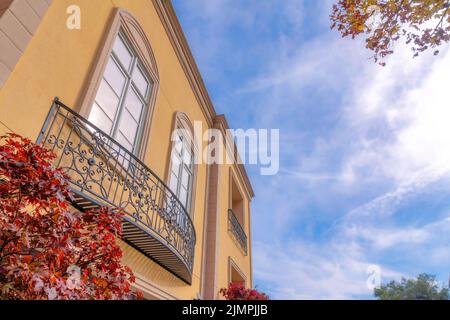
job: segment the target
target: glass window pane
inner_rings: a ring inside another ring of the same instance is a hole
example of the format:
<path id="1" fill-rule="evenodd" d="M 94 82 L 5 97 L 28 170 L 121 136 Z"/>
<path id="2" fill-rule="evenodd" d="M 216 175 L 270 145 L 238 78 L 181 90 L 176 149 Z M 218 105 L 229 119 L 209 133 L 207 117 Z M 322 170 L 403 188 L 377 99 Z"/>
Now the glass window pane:
<path id="1" fill-rule="evenodd" d="M 117 96 L 108 84 L 103 80 L 102 80 L 95 100 L 98 104 L 108 116 L 112 120 L 113 120 L 117 111 L 119 100 Z"/>
<path id="2" fill-rule="evenodd" d="M 133 147 L 121 133 L 120 132 L 114 137 L 117 142 L 118 142 L 120 146 L 117 159 L 118 163 L 120 164 L 122 168 L 119 168 L 124 175 L 129 167 L 131 158 L 130 154 L 125 151 L 126 149 L 130 152 L 132 152 Z"/>
<path id="3" fill-rule="evenodd" d="M 120 121 L 118 127 L 118 128 L 127 139 L 130 142 L 134 144 L 137 130 L 138 126 L 138 124 L 127 110 L 123 110 L 123 111 L 120 116 Z"/>
<path id="4" fill-rule="evenodd" d="M 189 147 L 185 145 L 185 148 L 183 156 L 183 162 L 188 165 L 190 165 L 192 162 L 192 153 Z"/>
<path id="5" fill-rule="evenodd" d="M 119 131 L 116 135 L 115 139 L 121 146 L 125 148 L 129 151 L 131 152 L 133 148 L 132 144 L 127 140 L 123 134 Z"/>
<path id="6" fill-rule="evenodd" d="M 178 224 L 181 225 L 185 225 L 186 216 L 184 215 L 178 215 Z"/>
<path id="7" fill-rule="evenodd" d="M 182 152 L 183 145 L 182 138 L 182 137 L 178 135 L 177 134 L 176 139 L 174 142 L 174 148 L 177 153 L 181 156 Z"/>
<path id="8" fill-rule="evenodd" d="M 132 58 L 132 56 L 130 52 L 124 43 L 120 36 L 117 36 L 115 43 L 114 42 L 113 50 L 116 55 L 127 70 L 129 70 L 131 64 Z"/>
<path id="9" fill-rule="evenodd" d="M 169 186 L 169 187 L 172 191 L 172 192 L 176 194 L 177 190 L 178 183 L 178 179 L 176 175 L 172 174 L 174 173 L 172 172 L 170 177 Z"/>
<path id="10" fill-rule="evenodd" d="M 114 60 L 110 57 L 107 65 L 105 71 L 104 78 L 110 85 L 118 96 L 121 96 L 126 80 L 126 79 L 123 73 L 122 73 Z"/>
<path id="11" fill-rule="evenodd" d="M 112 122 L 107 116 L 103 110 L 99 107 L 97 103 L 94 103 L 94 104 L 90 112 L 88 120 L 105 132 L 109 134 L 111 130 L 112 126 Z"/>
<path id="12" fill-rule="evenodd" d="M 130 87 L 128 91 L 128 92 L 125 104 L 126 107 L 136 121 L 139 121 L 143 107 L 143 103 L 133 89 Z"/>
<path id="13" fill-rule="evenodd" d="M 178 177 L 179 173 L 179 169 L 181 161 L 179 159 L 176 155 L 173 155 L 171 166 L 171 170 L 174 174 L 174 175 Z"/>
<path id="14" fill-rule="evenodd" d="M 139 67 L 136 67 L 133 72 L 133 73 L 132 77 L 135 84 L 141 94 L 145 97 L 147 96 L 148 82 L 147 78 L 146 77 L 141 71 Z"/>
<path id="15" fill-rule="evenodd" d="M 189 186 L 190 174 L 185 167 L 184 169 L 183 167 L 182 179 L 181 183 L 184 188 L 189 189 Z"/>
<path id="16" fill-rule="evenodd" d="M 180 193 L 179 198 L 180 202 L 186 207 L 187 207 L 187 194 L 188 196 L 187 190 L 182 187 L 180 189 Z"/>

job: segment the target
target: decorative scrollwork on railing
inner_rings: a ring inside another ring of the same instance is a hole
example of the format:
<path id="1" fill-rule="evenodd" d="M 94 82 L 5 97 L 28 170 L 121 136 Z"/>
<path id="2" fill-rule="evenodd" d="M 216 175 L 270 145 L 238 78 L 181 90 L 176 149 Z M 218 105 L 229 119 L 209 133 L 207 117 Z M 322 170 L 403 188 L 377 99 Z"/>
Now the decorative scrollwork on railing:
<path id="1" fill-rule="evenodd" d="M 228 228 L 231 232 L 236 240 L 239 244 L 243 251 L 246 256 L 247 254 L 247 236 L 241 224 L 234 213 L 232 209 L 228 209 L 228 222 L 229 227 Z"/>
<path id="2" fill-rule="evenodd" d="M 182 258 L 188 268 L 192 273 L 195 241 L 195 231 L 191 218 L 179 200 L 157 175 L 124 147 L 98 128 L 59 101 L 55 99 L 38 139 L 38 143 L 41 143 L 56 154 L 55 165 L 61 168 L 66 172 L 70 179 L 72 189 L 79 193 L 88 195 L 99 204 L 123 208 L 136 225 L 152 234 Z"/>

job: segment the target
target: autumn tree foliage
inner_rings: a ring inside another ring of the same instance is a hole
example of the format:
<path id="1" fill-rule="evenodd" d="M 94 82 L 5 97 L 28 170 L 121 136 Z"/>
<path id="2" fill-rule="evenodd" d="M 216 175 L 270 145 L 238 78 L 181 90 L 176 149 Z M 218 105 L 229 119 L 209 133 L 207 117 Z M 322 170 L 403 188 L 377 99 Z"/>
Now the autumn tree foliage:
<path id="1" fill-rule="evenodd" d="M 246 289 L 243 283 L 230 283 L 228 288 L 224 288 L 220 289 L 220 292 L 226 300 L 269 300 L 269 297 L 264 293 L 259 292 L 255 289 Z"/>
<path id="2" fill-rule="evenodd" d="M 71 209 L 66 199 L 71 196 L 66 178 L 62 172 L 51 165 L 53 154 L 49 151 L 27 139 L 14 134 L 0 137 L 0 299 L 126 299 L 138 297 L 131 291 L 130 284 L 135 280 L 130 268 L 121 265 L 121 248 L 114 242 L 121 232 L 121 211 L 104 207 L 84 213 Z"/>
<path id="3" fill-rule="evenodd" d="M 450 0 L 339 0 L 333 7 L 331 17 L 331 28 L 337 29 L 343 37 L 349 37 L 365 36 L 366 47 L 374 52 L 373 59 L 384 66 L 383 58 L 393 53 L 393 45 L 397 40 L 402 39 L 411 47 L 414 57 L 425 50 L 433 49 L 436 56 L 439 52 L 438 47 L 450 40 Z"/>

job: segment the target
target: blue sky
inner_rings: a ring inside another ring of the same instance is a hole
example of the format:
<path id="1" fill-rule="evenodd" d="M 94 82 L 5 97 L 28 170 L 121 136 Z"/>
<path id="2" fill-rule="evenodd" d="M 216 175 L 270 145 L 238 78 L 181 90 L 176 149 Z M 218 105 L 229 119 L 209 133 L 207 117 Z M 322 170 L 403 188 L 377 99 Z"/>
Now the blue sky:
<path id="1" fill-rule="evenodd" d="M 372 294 L 366 285 L 368 265 L 379 265 L 382 281 L 415 276 L 422 272 L 436 274 L 439 280 L 446 283 L 450 274 L 450 105 L 450 49 L 445 46 L 437 58 L 427 53 L 414 60 L 409 49 L 402 44 L 397 44 L 395 56 L 389 58 L 387 67 L 383 68 L 373 63 L 361 40 L 341 39 L 337 33 L 329 29 L 329 19 L 332 1 L 293 1 L 174 0 L 174 5 L 217 111 L 226 115 L 232 128 L 280 128 L 280 172 L 274 176 L 260 176 L 258 166 L 247 166 L 256 194 L 252 207 L 252 224 L 254 283 L 274 299 L 348 299 L 371 298 Z"/>

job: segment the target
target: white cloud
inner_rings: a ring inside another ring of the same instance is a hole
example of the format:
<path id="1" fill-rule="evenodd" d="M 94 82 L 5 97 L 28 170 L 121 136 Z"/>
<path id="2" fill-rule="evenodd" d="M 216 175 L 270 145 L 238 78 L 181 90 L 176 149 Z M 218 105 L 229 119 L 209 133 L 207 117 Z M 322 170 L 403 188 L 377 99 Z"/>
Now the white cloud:
<path id="1" fill-rule="evenodd" d="M 297 247 L 285 244 L 276 246 L 260 244 L 256 249 L 255 274 L 272 285 L 273 295 L 279 298 L 339 298 L 350 298 L 370 294 L 365 284 L 367 266 L 377 262 L 378 253 L 391 249 L 404 250 L 410 253 L 416 250 L 430 257 L 430 264 L 444 263 L 450 252 L 446 248 L 439 245 L 445 238 L 438 239 L 434 234 L 444 235 L 431 225 L 423 227 L 394 226 L 389 217 L 417 196 L 421 194 L 433 183 L 449 176 L 450 168 L 450 106 L 447 87 L 450 82 L 450 50 L 442 50 L 441 56 L 436 58 L 426 55 L 414 60 L 405 46 L 398 46 L 395 54 L 384 69 L 361 58 L 361 52 L 344 42 L 330 41 L 324 36 L 316 39 L 298 51 L 294 58 L 289 58 L 272 71 L 255 79 L 243 90 L 250 92 L 269 92 L 268 106 L 274 108 L 266 113 L 266 118 L 271 119 L 288 101 L 296 101 L 296 94 L 307 92 L 305 88 L 313 87 L 325 90 L 343 90 L 344 100 L 340 120 L 329 140 L 318 137 L 315 147 L 308 157 L 300 159 L 296 170 L 283 168 L 283 173 L 297 179 L 307 190 L 302 199 L 314 197 L 320 193 L 326 202 L 329 195 L 321 191 L 334 185 L 337 193 L 359 194 L 364 188 L 372 189 L 373 182 L 380 183 L 384 192 L 355 208 L 336 221 L 329 240 L 313 245 L 305 245 L 301 235 L 297 235 Z M 279 230 L 279 236 L 283 238 L 283 231 L 289 230 L 299 211 L 283 209 L 285 223 Z M 382 266 L 383 273 L 386 278 L 397 278 L 411 275 Z M 339 166 L 333 170 L 329 160 L 340 147 L 343 154 Z M 353 62 L 342 71 L 343 61 L 352 56 Z M 292 188 L 293 184 L 287 184 L 284 188 Z"/>
<path id="2" fill-rule="evenodd" d="M 347 236 L 359 240 L 366 240 L 370 241 L 372 246 L 377 250 L 381 250 L 404 244 L 410 246 L 422 243 L 428 239 L 429 235 L 426 230 L 419 228 L 401 228 L 401 229 L 389 227 L 388 228 L 366 227 L 359 225 L 349 225 L 345 231 Z"/>
<path id="3" fill-rule="evenodd" d="M 355 168 L 363 166 L 378 169 L 374 174 L 383 174 L 396 180 L 398 185 L 408 185 L 429 179 L 433 180 L 439 178 L 450 171 L 450 148 L 445 146 L 450 146 L 450 126 L 448 120 L 450 116 L 450 104 L 446 93 L 447 87 L 450 82 L 450 50 L 444 51 L 441 57 L 437 58 L 425 56 L 419 61 L 411 61 L 408 50 L 404 47 L 400 47 L 397 51 L 398 56 L 391 60 L 387 68 L 373 74 L 365 75 L 366 81 L 365 87 L 356 88 L 348 104 L 348 111 L 347 118 L 356 132 L 356 137 L 360 139 L 360 149 L 349 157 L 348 163 Z M 384 136 L 370 136 L 370 131 L 378 123 L 380 127 L 375 129 L 388 134 Z"/>
<path id="4" fill-rule="evenodd" d="M 273 244 L 265 243 L 256 243 L 254 251 L 255 276 L 260 279 L 264 279 L 267 284 L 262 289 L 267 291 L 273 297 L 279 299 L 349 299 L 357 297 L 364 298 L 371 296 L 372 292 L 366 285 L 368 276 L 367 271 L 369 266 L 373 264 L 367 260 L 357 243 L 335 241 L 326 245 L 310 244 L 298 241 Z M 398 278 L 402 275 L 381 265 L 381 276 L 388 278 Z"/>
<path id="5" fill-rule="evenodd" d="M 327 34 L 321 37 L 312 39 L 293 50 L 290 48 L 292 45 L 288 38 L 282 37 L 277 55 L 273 57 L 273 61 L 268 61 L 268 66 L 269 70 L 248 81 L 247 85 L 237 91 L 246 93 L 267 90 L 265 89 L 281 90 L 285 93 L 289 93 L 288 99 L 290 95 L 299 95 L 299 89 L 304 89 L 307 85 L 319 84 L 321 88 L 325 87 L 328 89 L 341 89 L 339 77 L 346 78 L 356 66 L 349 64 L 345 68 L 341 68 L 349 58 L 359 56 L 362 50 L 353 50 L 356 48 L 348 45 L 348 39 L 341 39 L 334 34 Z"/>
<path id="6" fill-rule="evenodd" d="M 424 255 L 430 258 L 430 263 L 445 265 L 450 254 L 447 244 L 440 246 L 434 246 L 434 240 L 439 237 L 445 242 L 449 240 L 450 218 L 446 218 L 419 228 L 378 228 L 371 226 L 340 224 L 330 241 L 317 243 L 300 240 L 269 242 L 255 242 L 253 251 L 255 270 L 255 278 L 264 280 L 265 286 L 261 288 L 277 299 L 338 299 L 371 298 L 372 290 L 367 287 L 368 268 L 373 265 L 380 266 L 382 283 L 394 279 L 398 280 L 402 277 L 411 277 L 417 274 L 404 273 L 384 265 L 378 260 L 371 257 L 373 250 L 381 251 L 402 246 L 406 247 L 408 254 L 412 255 L 413 259 L 423 259 Z M 425 243 L 432 244 L 430 249 L 415 251 L 416 246 Z M 370 247 L 366 246 L 361 240 L 369 241 Z"/>

